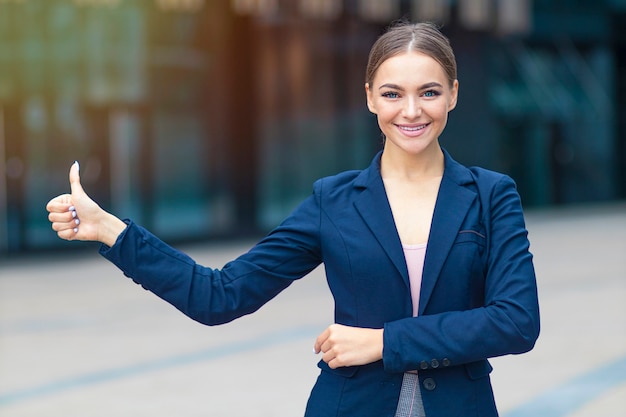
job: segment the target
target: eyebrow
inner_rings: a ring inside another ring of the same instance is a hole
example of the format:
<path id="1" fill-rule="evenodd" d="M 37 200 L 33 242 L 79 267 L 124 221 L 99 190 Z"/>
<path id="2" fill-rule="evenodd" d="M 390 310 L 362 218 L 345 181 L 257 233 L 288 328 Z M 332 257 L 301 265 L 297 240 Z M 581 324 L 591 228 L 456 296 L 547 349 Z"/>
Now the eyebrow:
<path id="1" fill-rule="evenodd" d="M 436 87 L 439 88 L 443 88 L 443 87 L 440 83 L 436 82 L 430 82 L 422 85 L 419 89 L 420 90 Z M 379 89 L 388 88 L 400 90 L 404 89 L 400 86 L 396 84 L 391 83 L 387 83 L 380 86 Z"/>

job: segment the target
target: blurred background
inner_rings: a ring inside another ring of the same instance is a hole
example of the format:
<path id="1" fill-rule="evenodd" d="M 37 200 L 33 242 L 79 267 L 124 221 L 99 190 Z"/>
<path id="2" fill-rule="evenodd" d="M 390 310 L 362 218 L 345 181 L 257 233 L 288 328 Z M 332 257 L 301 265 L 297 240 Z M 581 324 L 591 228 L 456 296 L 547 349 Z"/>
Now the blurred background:
<path id="1" fill-rule="evenodd" d="M 382 143 L 376 120 L 365 107 L 364 75 L 369 47 L 392 21 L 403 18 L 438 22 L 451 40 L 459 64 L 460 100 L 440 141 L 460 162 L 505 172 L 515 178 L 525 206 L 540 290 L 543 332 L 534 351 L 518 357 L 495 358 L 493 379 L 498 405 L 504 417 L 624 417 L 626 410 L 626 69 L 626 0 L 0 0 L 0 415 L 27 417 L 170 416 L 300 416 L 316 374 L 318 357 L 309 353 L 314 339 L 332 320 L 332 302 L 321 267 L 253 316 L 209 330 L 134 285 L 92 249 L 75 257 L 77 247 L 91 248 L 90 244 L 61 241 L 50 228 L 44 206 L 50 198 L 69 191 L 68 170 L 75 159 L 80 161 L 83 186 L 104 207 L 121 217 L 130 217 L 206 265 L 219 267 L 242 252 L 258 237 L 276 225 L 309 193 L 318 177 L 367 166 Z"/>
<path id="2" fill-rule="evenodd" d="M 517 182 L 525 207 L 548 207 L 626 199 L 626 30 L 626 0 L 0 0 L 0 257 L 61 248 L 68 243 L 58 240 L 47 222 L 46 201 L 68 190 L 67 173 L 73 160 L 80 160 L 83 186 L 104 207 L 122 217 L 131 217 L 169 242 L 252 236 L 270 230 L 310 192 L 313 180 L 342 170 L 365 168 L 382 143 L 375 117 L 366 110 L 363 84 L 369 46 L 391 21 L 404 17 L 441 23 L 455 50 L 459 67 L 460 101 L 440 142 L 462 163 L 487 167 L 510 174 Z"/>

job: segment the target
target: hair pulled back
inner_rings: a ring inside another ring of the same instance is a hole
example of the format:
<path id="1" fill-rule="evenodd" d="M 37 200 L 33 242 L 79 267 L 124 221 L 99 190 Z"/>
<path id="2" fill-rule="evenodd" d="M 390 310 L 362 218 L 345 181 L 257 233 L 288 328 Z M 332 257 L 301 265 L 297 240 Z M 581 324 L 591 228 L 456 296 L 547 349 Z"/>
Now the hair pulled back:
<path id="1" fill-rule="evenodd" d="M 454 54 L 448 39 L 435 24 L 427 22 L 413 23 L 402 21 L 391 26 L 384 34 L 379 37 L 370 50 L 366 72 L 365 81 L 371 85 L 378 69 L 382 63 L 391 57 L 403 53 L 413 51 L 422 53 L 434 59 L 443 67 L 451 87 L 457 78 L 457 68 Z"/>

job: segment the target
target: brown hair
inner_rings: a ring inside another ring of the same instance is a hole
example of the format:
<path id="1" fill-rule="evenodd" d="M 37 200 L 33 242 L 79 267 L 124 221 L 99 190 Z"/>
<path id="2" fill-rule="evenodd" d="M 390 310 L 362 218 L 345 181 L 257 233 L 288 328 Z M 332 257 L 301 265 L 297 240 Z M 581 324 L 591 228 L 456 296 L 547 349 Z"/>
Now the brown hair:
<path id="1" fill-rule="evenodd" d="M 383 62 L 391 57 L 404 52 L 415 51 L 423 53 L 437 61 L 444 69 L 451 86 L 457 78 L 457 68 L 454 54 L 447 37 L 443 35 L 436 25 L 428 22 L 416 23 L 401 21 L 391 26 L 384 34 L 380 36 L 371 48 L 367 65 L 365 81 L 371 85 L 378 69 Z"/>

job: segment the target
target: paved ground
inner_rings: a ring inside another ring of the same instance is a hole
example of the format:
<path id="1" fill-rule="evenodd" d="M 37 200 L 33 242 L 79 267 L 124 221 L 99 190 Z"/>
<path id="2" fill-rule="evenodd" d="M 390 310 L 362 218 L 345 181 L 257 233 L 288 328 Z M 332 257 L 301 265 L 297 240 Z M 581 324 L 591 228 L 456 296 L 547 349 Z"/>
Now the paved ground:
<path id="1" fill-rule="evenodd" d="M 302 415 L 307 396 L 317 374 L 317 357 L 312 352 L 313 339 L 332 321 L 331 305 L 321 269 L 295 284 L 254 315 L 225 326 L 208 328 L 194 322 L 131 282 L 96 254 L 70 250 L 62 256 L 0 261 L 0 416 L 11 417 L 172 417 L 218 416 L 290 417 Z M 527 213 L 528 225 L 538 274 L 542 313 L 542 334 L 535 349 L 528 354 L 494 359 L 493 384 L 503 417 L 626 417 L 626 203 L 614 205 Z M 200 262 L 218 267 L 249 246 L 241 244 L 191 246 L 184 248 Z"/>

